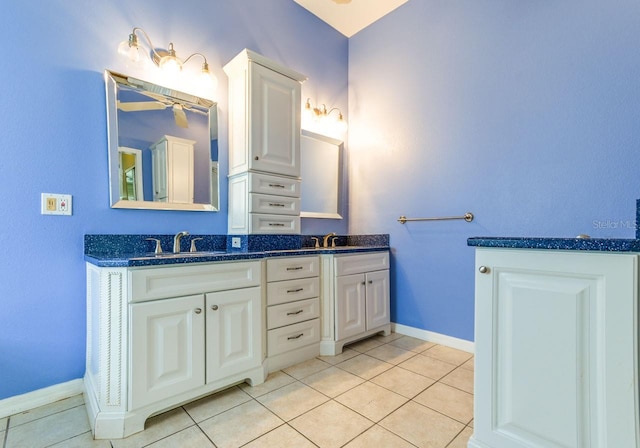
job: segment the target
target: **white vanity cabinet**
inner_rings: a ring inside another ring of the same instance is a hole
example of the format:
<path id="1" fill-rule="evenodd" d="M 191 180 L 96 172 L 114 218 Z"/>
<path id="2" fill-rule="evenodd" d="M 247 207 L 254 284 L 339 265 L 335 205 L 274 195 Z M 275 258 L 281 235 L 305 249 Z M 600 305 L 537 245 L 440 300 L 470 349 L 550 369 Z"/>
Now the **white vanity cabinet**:
<path id="1" fill-rule="evenodd" d="M 144 422 L 149 416 L 245 380 L 254 385 L 264 381 L 262 313 L 262 261 L 243 261 L 239 262 L 200 263 L 138 268 L 107 268 L 87 264 L 87 363 L 85 377 L 85 400 L 95 438 L 122 438 L 144 429 Z"/>
<path id="2" fill-rule="evenodd" d="M 638 305 L 638 256 L 630 253 L 478 248 L 476 254 L 475 351 L 475 394 L 474 433 L 467 445 L 472 448 L 561 447 L 606 447 L 613 448 L 638 446 Z"/>
<path id="3" fill-rule="evenodd" d="M 194 149 L 195 141 L 166 135 L 150 147 L 152 158 L 153 201 L 176 203 L 194 203 Z"/>
<path id="4" fill-rule="evenodd" d="M 322 271 L 323 287 L 322 304 L 323 312 L 321 354 L 326 355 L 340 354 L 345 344 L 382 332 L 387 336 L 390 332 L 390 304 L 389 253 L 386 251 L 361 254 L 329 255 L 322 255 Z"/>
<path id="5" fill-rule="evenodd" d="M 267 259 L 267 307 L 266 312 L 267 332 L 267 360 L 269 373 L 312 358 L 319 355 L 320 327 L 320 284 L 319 279 L 320 265 L 318 256 L 306 256 L 302 257 L 283 257 Z"/>
<path id="6" fill-rule="evenodd" d="M 299 185 L 293 196 L 286 186 L 293 180 L 299 183 L 300 171 L 300 132 L 301 82 L 307 80 L 305 76 L 249 50 L 245 49 L 224 67 L 229 79 L 229 234 L 250 234 L 269 233 L 300 234 L 300 221 Z M 255 173 L 269 176 L 271 185 L 285 185 L 283 188 L 273 188 L 267 193 L 258 193 L 253 189 L 254 181 L 250 176 Z M 270 197 L 261 197 L 257 194 L 266 194 Z"/>

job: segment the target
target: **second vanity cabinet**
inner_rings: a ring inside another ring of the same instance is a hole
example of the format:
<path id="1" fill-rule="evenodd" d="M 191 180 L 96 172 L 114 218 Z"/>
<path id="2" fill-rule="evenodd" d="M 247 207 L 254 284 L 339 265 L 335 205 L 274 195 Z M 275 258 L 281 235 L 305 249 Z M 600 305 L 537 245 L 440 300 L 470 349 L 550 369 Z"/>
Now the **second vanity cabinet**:
<path id="1" fill-rule="evenodd" d="M 209 263 L 138 268 L 107 268 L 87 264 L 87 305 L 88 311 L 87 360 L 85 387 L 89 415 L 95 438 L 122 438 L 144 429 L 145 420 L 151 415 L 247 379 L 253 385 L 264 382 L 262 312 L 262 261 L 252 261 Z"/>
<path id="2" fill-rule="evenodd" d="M 639 417 L 638 400 L 638 255 L 629 253 L 478 248 L 476 252 L 475 351 L 475 388 L 474 433 L 467 446 L 475 448 L 562 447 L 582 448 L 587 447 L 613 448 L 638 446 Z"/>
<path id="3" fill-rule="evenodd" d="M 305 256 L 303 257 L 285 257 L 268 259 L 266 263 L 267 293 L 266 321 L 267 325 L 267 351 L 268 371 L 272 372 L 312 358 L 319 355 L 320 327 L 320 307 L 319 256 Z"/>
<path id="4" fill-rule="evenodd" d="M 322 303 L 323 311 L 321 355 L 335 355 L 341 353 L 345 344 L 382 332 L 386 335 L 390 334 L 390 306 L 389 253 L 387 251 L 361 254 L 322 255 L 323 290 Z"/>

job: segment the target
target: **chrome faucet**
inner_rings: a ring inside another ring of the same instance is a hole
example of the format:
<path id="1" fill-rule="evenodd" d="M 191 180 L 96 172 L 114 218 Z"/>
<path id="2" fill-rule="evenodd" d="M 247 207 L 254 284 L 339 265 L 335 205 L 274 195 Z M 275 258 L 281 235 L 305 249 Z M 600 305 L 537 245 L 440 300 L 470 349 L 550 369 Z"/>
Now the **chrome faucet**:
<path id="1" fill-rule="evenodd" d="M 181 238 L 189 235 L 189 232 L 185 231 L 181 231 L 174 236 L 173 253 L 180 253 L 180 246 Z"/>
<path id="2" fill-rule="evenodd" d="M 329 246 L 328 239 L 333 236 L 337 236 L 335 232 L 331 232 L 323 237 L 323 248 L 328 248 Z"/>

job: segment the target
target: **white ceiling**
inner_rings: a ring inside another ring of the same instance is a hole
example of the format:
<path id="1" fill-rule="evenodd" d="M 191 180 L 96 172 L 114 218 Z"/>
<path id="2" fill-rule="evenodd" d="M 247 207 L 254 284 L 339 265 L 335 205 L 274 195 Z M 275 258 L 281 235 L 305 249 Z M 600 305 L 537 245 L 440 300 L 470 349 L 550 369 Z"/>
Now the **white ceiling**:
<path id="1" fill-rule="evenodd" d="M 409 0 L 293 0 L 297 3 L 308 10 L 346 36 L 350 37 L 369 25 L 408 1 Z"/>

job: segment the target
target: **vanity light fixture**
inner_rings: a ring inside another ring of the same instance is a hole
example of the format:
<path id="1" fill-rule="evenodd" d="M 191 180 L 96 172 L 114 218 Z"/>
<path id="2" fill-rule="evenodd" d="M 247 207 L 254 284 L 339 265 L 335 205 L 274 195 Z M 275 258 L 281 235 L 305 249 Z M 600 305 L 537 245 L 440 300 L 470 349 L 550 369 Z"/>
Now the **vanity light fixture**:
<path id="1" fill-rule="evenodd" d="M 334 107 L 327 111 L 326 105 L 322 103 L 321 107 L 312 107 L 310 100 L 310 98 L 307 98 L 303 112 L 303 113 L 307 119 L 320 124 L 321 126 L 330 128 L 340 134 L 346 133 L 348 126 L 339 108 Z M 338 118 L 334 120 L 329 116 L 333 111 L 338 111 Z"/>
<path id="2" fill-rule="evenodd" d="M 176 54 L 173 43 L 169 43 L 168 50 L 161 49 L 154 47 L 149 36 L 142 28 L 134 27 L 127 40 L 121 42 L 118 47 L 118 53 L 135 63 L 140 61 L 141 57 L 141 53 L 145 52 L 139 41 L 137 32 L 141 34 L 146 40 L 150 50 L 149 57 L 156 65 L 166 73 L 173 75 L 181 72 L 183 65 L 195 56 L 199 56 L 203 58 L 203 63 L 201 69 L 200 81 L 203 87 L 215 92 L 218 82 L 217 77 L 210 70 L 206 57 L 202 54 L 197 52 L 190 55 L 183 61 Z"/>

